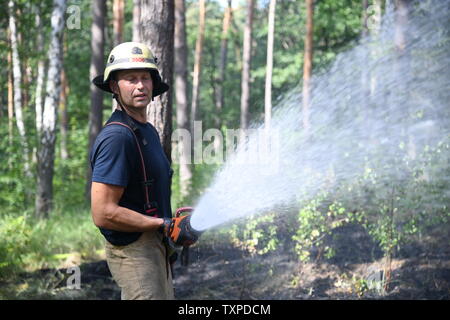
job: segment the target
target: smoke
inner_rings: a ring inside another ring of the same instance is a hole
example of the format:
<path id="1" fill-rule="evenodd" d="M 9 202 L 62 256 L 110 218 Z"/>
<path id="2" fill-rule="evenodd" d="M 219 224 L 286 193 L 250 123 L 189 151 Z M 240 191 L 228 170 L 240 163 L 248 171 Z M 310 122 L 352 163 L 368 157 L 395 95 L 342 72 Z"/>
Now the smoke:
<path id="1" fill-rule="evenodd" d="M 424 155 L 450 136 L 450 2 L 437 0 L 414 3 L 407 14 L 403 16 L 389 6 L 377 29 L 364 38 L 352 49 L 339 55 L 329 69 L 313 77 L 308 129 L 303 128 L 302 97 L 298 87 L 280 98 L 276 105 L 269 133 L 270 137 L 265 160 L 256 163 L 245 162 L 261 150 L 260 136 L 254 133 L 237 150 L 217 173 L 211 185 L 199 200 L 191 221 L 194 229 L 203 230 L 251 214 L 262 213 L 282 207 L 288 208 L 310 199 L 322 191 L 332 191 L 370 176 L 385 179 L 387 185 L 405 181 L 413 166 L 424 159 Z M 265 131 L 262 125 L 254 127 Z"/>

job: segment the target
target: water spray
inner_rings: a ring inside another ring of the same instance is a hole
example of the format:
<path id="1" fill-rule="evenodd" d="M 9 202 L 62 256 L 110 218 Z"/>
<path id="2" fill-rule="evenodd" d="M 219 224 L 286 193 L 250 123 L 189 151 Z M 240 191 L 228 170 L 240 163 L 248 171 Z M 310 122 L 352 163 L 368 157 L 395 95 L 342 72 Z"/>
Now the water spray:
<path id="1" fill-rule="evenodd" d="M 450 13 L 450 2 L 436 0 L 415 3 L 408 17 L 407 43 L 401 50 L 396 47 L 395 32 L 395 11 L 388 7 L 378 31 L 360 40 L 359 44 L 346 52 L 339 54 L 328 70 L 313 77 L 312 82 L 309 133 L 302 127 L 301 92 L 296 88 L 282 96 L 275 105 L 269 135 L 277 136 L 278 142 L 271 145 L 274 149 L 268 151 L 273 157 L 271 171 L 266 163 L 251 163 L 246 162 L 258 149 L 258 137 L 253 135 L 239 145 L 236 151 L 216 174 L 212 182 L 198 202 L 189 222 L 193 229 L 202 231 L 240 218 L 273 210 L 279 213 L 285 208 L 289 209 L 313 198 L 323 190 L 331 192 L 368 174 L 386 177 L 387 181 L 401 181 L 405 166 L 417 160 L 422 151 L 435 146 L 450 134 L 450 40 L 448 24 Z M 262 125 L 253 128 L 264 130 Z"/>

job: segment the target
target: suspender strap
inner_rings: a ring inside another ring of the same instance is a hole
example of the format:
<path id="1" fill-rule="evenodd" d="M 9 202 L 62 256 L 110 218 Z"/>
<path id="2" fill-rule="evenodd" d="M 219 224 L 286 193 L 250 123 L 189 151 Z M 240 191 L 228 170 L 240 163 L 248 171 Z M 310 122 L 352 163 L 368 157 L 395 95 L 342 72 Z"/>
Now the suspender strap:
<path id="1" fill-rule="evenodd" d="M 134 130 L 128 125 L 121 122 L 111 122 L 106 124 L 106 126 L 111 125 L 120 125 L 129 129 L 132 133 L 136 143 L 140 159 L 142 171 L 144 178 L 143 186 L 144 186 L 145 201 L 145 205 L 144 209 L 147 214 L 151 214 L 157 210 L 157 205 L 156 201 L 151 202 L 149 198 L 149 191 L 150 187 L 154 181 L 153 180 L 149 180 L 146 171 L 144 159 L 142 151 L 137 134 L 141 135 L 138 129 L 134 124 Z M 147 142 L 142 138 L 144 146 Z"/>

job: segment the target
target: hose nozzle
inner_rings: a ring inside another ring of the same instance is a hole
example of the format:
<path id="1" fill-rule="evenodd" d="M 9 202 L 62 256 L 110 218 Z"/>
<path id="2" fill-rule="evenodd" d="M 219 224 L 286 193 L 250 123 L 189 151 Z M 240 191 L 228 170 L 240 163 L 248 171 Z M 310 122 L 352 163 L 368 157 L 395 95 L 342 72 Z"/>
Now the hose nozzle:
<path id="1" fill-rule="evenodd" d="M 175 245 L 186 247 L 190 246 L 196 242 L 202 233 L 202 232 L 195 229 L 191 226 L 191 215 L 189 214 L 181 216 L 181 213 L 188 212 L 192 212 L 194 208 L 188 207 L 184 207 L 177 210 L 175 218 L 172 219 L 172 223 L 169 230 L 169 236 Z"/>

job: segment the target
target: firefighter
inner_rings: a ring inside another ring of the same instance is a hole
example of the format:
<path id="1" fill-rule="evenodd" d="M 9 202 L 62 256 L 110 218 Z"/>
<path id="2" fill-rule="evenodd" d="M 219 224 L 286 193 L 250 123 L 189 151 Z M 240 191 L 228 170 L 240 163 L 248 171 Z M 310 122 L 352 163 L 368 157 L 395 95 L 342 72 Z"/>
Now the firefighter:
<path id="1" fill-rule="evenodd" d="M 172 170 L 161 145 L 157 131 L 147 120 L 147 106 L 153 98 L 162 94 L 170 88 L 162 81 L 156 65 L 156 60 L 149 48 L 144 44 L 133 42 L 125 42 L 117 46 L 110 52 L 104 73 L 94 78 L 93 83 L 101 89 L 112 94 L 117 101 L 117 107 L 97 137 L 90 153 L 90 159 L 92 170 L 91 207 L 93 220 L 105 238 L 105 249 L 108 266 L 114 279 L 120 287 L 122 299 L 174 299 L 171 268 L 169 267 L 170 251 L 165 241 L 172 218 L 170 199 L 170 189 Z"/>

